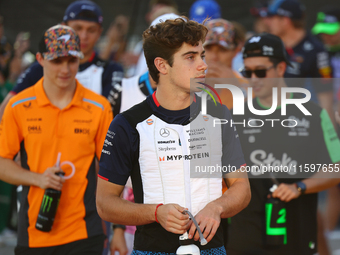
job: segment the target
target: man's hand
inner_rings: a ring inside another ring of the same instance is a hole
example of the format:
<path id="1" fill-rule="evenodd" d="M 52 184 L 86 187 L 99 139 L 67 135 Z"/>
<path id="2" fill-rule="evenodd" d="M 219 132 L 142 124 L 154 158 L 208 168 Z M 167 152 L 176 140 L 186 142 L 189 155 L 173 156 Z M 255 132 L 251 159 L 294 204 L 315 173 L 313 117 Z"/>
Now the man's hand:
<path id="1" fill-rule="evenodd" d="M 221 212 L 222 208 L 215 203 L 211 202 L 204 207 L 195 217 L 196 220 L 202 232 L 205 239 L 209 242 L 214 236 L 220 224 L 221 218 Z M 196 232 L 196 226 L 192 222 L 192 224 L 189 231 L 189 239 L 194 238 L 195 241 L 199 240 L 199 234 L 197 230 Z"/>
<path id="2" fill-rule="evenodd" d="M 296 184 L 287 184 L 281 183 L 278 187 L 273 193 L 272 195 L 274 198 L 278 198 L 283 201 L 286 202 L 288 202 L 299 197 L 300 195 L 300 193 L 295 185 Z"/>
<path id="3" fill-rule="evenodd" d="M 124 229 L 120 228 L 116 228 L 113 233 L 113 235 L 112 239 L 110 243 L 110 251 L 112 255 L 114 255 L 116 251 L 119 252 L 120 255 L 125 255 L 128 253 L 128 249 L 127 247 L 125 238 L 124 233 Z"/>
<path id="4" fill-rule="evenodd" d="M 338 111 L 336 111 L 335 114 L 335 119 L 338 124 L 339 126 L 340 124 L 340 116 Z"/>
<path id="5" fill-rule="evenodd" d="M 49 169 L 48 167 L 42 175 L 40 175 L 39 185 L 38 186 L 43 189 L 50 188 L 58 190 L 61 190 L 64 182 L 65 182 L 65 179 L 64 178 L 57 175 L 55 174 L 58 172 L 62 172 L 62 169 L 58 167 L 50 167 Z"/>
<path id="6" fill-rule="evenodd" d="M 165 204 L 167 205 L 162 205 L 158 207 L 157 212 L 157 219 L 163 228 L 170 232 L 177 234 L 181 234 L 185 233 L 188 228 L 190 227 L 190 223 L 189 216 L 184 214 L 183 215 L 183 211 L 187 209 L 176 204 Z"/>
<path id="7" fill-rule="evenodd" d="M 206 78 L 236 78 L 232 69 L 227 66 L 220 63 L 212 62 L 208 64 L 208 72 L 207 70 Z"/>

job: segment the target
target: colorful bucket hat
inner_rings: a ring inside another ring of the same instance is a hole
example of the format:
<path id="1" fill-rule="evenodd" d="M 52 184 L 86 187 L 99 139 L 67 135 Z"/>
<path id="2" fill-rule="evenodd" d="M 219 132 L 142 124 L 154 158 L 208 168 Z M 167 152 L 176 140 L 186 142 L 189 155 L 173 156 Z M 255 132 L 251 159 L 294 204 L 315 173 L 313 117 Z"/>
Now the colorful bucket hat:
<path id="1" fill-rule="evenodd" d="M 213 19 L 215 20 L 208 21 L 206 25 L 208 29 L 208 31 L 204 45 L 205 46 L 215 44 L 219 45 L 226 49 L 234 49 L 236 45 L 235 44 L 235 40 L 234 42 L 235 36 L 234 27 L 232 23 L 226 20 L 222 19 Z"/>
<path id="2" fill-rule="evenodd" d="M 80 41 L 78 36 L 74 30 L 70 27 L 63 25 L 57 25 L 48 29 L 44 34 L 39 46 L 39 52 L 43 54 L 45 60 L 51 60 L 55 59 L 59 57 L 70 56 L 74 56 L 79 58 L 83 58 L 83 54 L 80 49 Z"/>

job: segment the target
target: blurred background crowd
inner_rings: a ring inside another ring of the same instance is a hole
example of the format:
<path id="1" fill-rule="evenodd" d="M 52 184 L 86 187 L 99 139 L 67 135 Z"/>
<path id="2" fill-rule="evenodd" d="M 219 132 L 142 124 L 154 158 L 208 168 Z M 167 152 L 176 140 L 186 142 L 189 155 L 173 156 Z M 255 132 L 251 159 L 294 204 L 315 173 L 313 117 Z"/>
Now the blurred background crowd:
<path id="1" fill-rule="evenodd" d="M 325 78 L 340 78 L 340 2 L 335 0 L 300 0 L 305 9 L 297 10 L 293 5 L 282 9 L 282 13 L 276 13 L 276 19 L 268 16 L 268 1 L 262 0 L 240 0 L 236 1 L 208 0 L 127 0 L 123 1 L 113 0 L 96 0 L 95 2 L 103 9 L 103 31 L 99 40 L 96 44 L 95 49 L 101 59 L 105 61 L 113 61 L 119 63 L 123 68 L 125 77 L 139 76 L 145 73 L 147 69 L 142 50 L 142 32 L 158 17 L 164 14 L 173 13 L 186 16 L 199 22 L 208 16 L 212 19 L 222 18 L 232 22 L 234 34 L 231 41 L 237 46 L 226 61 L 222 60 L 217 67 L 213 65 L 218 56 L 214 57 L 214 52 L 219 53 L 211 45 L 207 45 L 207 50 L 211 53 L 207 59 L 210 77 L 218 77 L 221 72 L 227 73 L 232 69 L 236 78 L 242 68 L 242 57 L 240 53 L 245 40 L 255 33 L 267 32 L 277 34 L 283 41 L 289 54 L 306 35 L 314 37 L 328 55 L 330 69 L 319 59 L 315 66 L 305 71 L 305 77 L 316 70 Z M 0 1 L 0 104 L 15 86 L 19 77 L 35 60 L 35 54 L 38 48 L 38 42 L 46 29 L 61 22 L 66 8 L 73 1 L 69 0 L 52 0 L 48 1 L 36 0 L 25 1 L 21 0 Z M 0 246 L 15 245 L 17 220 L 16 187 L 0 181 Z M 340 187 L 334 187 L 327 192 L 320 194 L 320 207 L 327 239 L 340 241 L 339 221 L 340 209 Z M 332 85 L 334 89 L 325 91 L 321 90 L 315 92 L 322 107 L 326 108 L 332 119 L 335 111 L 339 109 L 340 83 L 338 79 Z M 296 56 L 294 63 L 302 64 L 303 60 Z M 289 15 L 283 12 L 291 9 L 293 10 Z M 225 28 L 228 41 L 228 23 Z M 311 50 L 309 54 L 316 54 L 321 53 Z M 220 70 L 222 64 L 227 66 L 224 70 Z M 313 47 L 305 43 L 303 48 Z M 294 22 L 288 23 L 286 18 Z M 297 41 L 291 38 L 298 38 L 302 37 Z M 213 24 L 209 29 L 215 29 Z"/>

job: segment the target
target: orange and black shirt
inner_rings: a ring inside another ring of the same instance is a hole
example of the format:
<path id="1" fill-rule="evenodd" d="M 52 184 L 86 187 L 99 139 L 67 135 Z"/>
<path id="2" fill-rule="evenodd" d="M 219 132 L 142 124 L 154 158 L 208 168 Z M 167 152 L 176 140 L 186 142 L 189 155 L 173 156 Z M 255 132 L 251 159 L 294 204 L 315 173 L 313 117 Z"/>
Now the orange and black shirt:
<path id="1" fill-rule="evenodd" d="M 42 174 L 47 168 L 55 165 L 59 154 L 61 152 L 60 165 L 64 172 L 66 180 L 63 186 L 59 205 L 51 232 L 42 232 L 36 229 L 35 225 L 44 193 L 44 189 L 34 186 L 24 186 L 19 216 L 18 237 L 18 245 L 32 247 L 46 247 L 60 245 L 97 235 L 102 234 L 101 220 L 97 214 L 95 200 L 96 179 L 95 158 L 100 158 L 102 148 L 108 128 L 112 120 L 112 111 L 109 102 L 103 97 L 83 87 L 78 81 L 75 93 L 72 100 L 66 108 L 60 109 L 51 104 L 44 91 L 42 78 L 33 86 L 20 93 L 11 99 L 5 110 L 0 127 L 0 156 L 4 158 L 13 159 L 20 150 L 22 166 L 30 171 Z"/>

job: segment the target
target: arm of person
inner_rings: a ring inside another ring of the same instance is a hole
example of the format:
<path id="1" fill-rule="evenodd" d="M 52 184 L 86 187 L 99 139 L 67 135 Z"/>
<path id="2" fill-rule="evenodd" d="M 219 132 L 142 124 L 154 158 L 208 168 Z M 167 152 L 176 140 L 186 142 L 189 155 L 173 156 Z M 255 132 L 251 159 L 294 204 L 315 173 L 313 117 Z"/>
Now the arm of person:
<path id="1" fill-rule="evenodd" d="M 204 230 L 203 234 L 208 242 L 213 238 L 220 224 L 221 218 L 225 218 L 233 216 L 246 207 L 249 203 L 251 198 L 249 181 L 247 174 L 242 170 L 245 163 L 241 146 L 236 128 L 230 125 L 224 125 L 221 127 L 222 135 L 222 160 L 221 162 L 223 166 L 231 166 L 238 170 L 228 173 L 223 176 L 225 178 L 228 189 L 220 198 L 207 204 L 195 217 L 202 231 Z M 232 121 L 232 117 L 230 111 L 224 106 L 221 107 L 221 117 L 226 119 Z M 189 237 L 198 240 L 199 236 L 197 232 L 194 236 L 196 228 L 192 223 L 189 233 Z"/>
<path id="2" fill-rule="evenodd" d="M 0 179 L 8 183 L 15 185 L 35 186 L 39 187 L 43 189 L 50 188 L 58 190 L 61 190 L 64 179 L 56 175 L 55 173 L 62 171 L 59 167 L 53 167 L 47 168 L 45 172 L 41 174 L 26 170 L 21 167 L 12 160 L 7 158 L 0 157 Z"/>
<path id="3" fill-rule="evenodd" d="M 100 159 L 100 166 L 96 197 L 96 200 L 98 212 L 102 219 L 111 222 L 124 225 L 140 225 L 149 224 L 155 222 L 157 218 L 162 227 L 171 232 L 181 234 L 189 227 L 189 220 L 187 215 L 182 214 L 184 208 L 175 204 L 170 204 L 162 205 L 157 208 L 157 204 L 145 204 L 133 203 L 120 197 L 128 178 L 135 163 L 136 152 L 138 149 L 138 135 L 136 130 L 132 128 L 126 119 L 121 115 L 117 115 L 110 126 L 106 136 L 104 145 Z"/>
<path id="4" fill-rule="evenodd" d="M 220 224 L 221 218 L 228 218 L 234 216 L 242 210 L 249 204 L 251 196 L 250 189 L 249 181 L 247 177 L 247 173 L 240 172 L 240 170 L 235 171 L 237 172 L 227 174 L 227 178 L 225 179 L 228 189 L 221 197 L 207 204 L 195 217 L 196 220 L 199 225 L 204 237 L 205 237 L 208 242 L 212 239 L 216 232 Z M 193 237 L 196 242 L 199 238 L 198 232 L 195 233 L 196 228 L 194 224 L 192 224 L 189 233 L 189 238 Z"/>
<path id="5" fill-rule="evenodd" d="M 234 85 L 239 87 L 240 83 L 236 76 L 234 71 L 229 67 L 225 65 L 219 63 L 211 62 L 213 63 L 209 63 L 206 78 L 208 78 L 205 82 L 214 87 L 215 84 L 218 84 L 225 83 L 225 80 L 221 80 L 224 78 L 225 79 L 229 79 L 228 82 L 233 84 Z"/>
<path id="6" fill-rule="evenodd" d="M 340 183 L 340 179 L 339 172 L 340 162 L 337 163 L 330 166 L 331 168 L 335 168 L 336 165 L 338 169 L 338 172 L 331 175 L 333 176 L 329 175 L 331 173 L 327 173 L 319 172 L 313 175 L 313 178 L 309 178 L 302 181 L 306 186 L 306 189 L 305 194 L 307 194 L 316 193 L 327 189 L 336 185 Z M 325 176 L 326 173 L 328 176 Z"/>
<path id="7" fill-rule="evenodd" d="M 318 150 L 316 154 L 318 157 L 315 162 L 324 162 L 328 163 L 325 170 L 324 165 L 318 167 L 314 165 L 316 173 L 302 181 L 306 185 L 306 189 L 304 193 L 308 194 L 311 193 L 316 193 L 331 187 L 339 183 L 340 181 L 340 164 L 340 142 L 333 125 L 325 109 L 322 109 L 320 113 L 320 122 L 317 129 L 316 128 L 312 136 L 315 143 L 314 149 Z M 278 198 L 286 202 L 297 198 L 301 195 L 296 184 L 280 184 L 278 188 L 274 191 L 273 196 Z M 309 168 L 305 168 L 306 171 L 310 169 Z"/>
<path id="8" fill-rule="evenodd" d="M 333 92 L 331 91 L 324 91 L 326 92 L 321 92 L 317 94 L 318 100 L 321 107 L 325 109 L 330 117 L 333 124 L 335 127 L 335 120 L 334 111 L 333 96 Z"/>
<path id="9" fill-rule="evenodd" d="M 4 111 L 7 105 L 10 100 L 15 94 L 11 92 L 9 92 L 6 96 L 2 103 L 1 102 L 0 109 L 0 122 L 3 116 L 4 112 Z"/>
<path id="10" fill-rule="evenodd" d="M 43 174 L 41 174 L 26 170 L 17 164 L 12 160 L 19 151 L 20 149 L 20 144 L 24 138 L 21 131 L 10 103 L 7 106 L 0 124 L 0 179 L 11 184 L 18 185 L 31 185 L 39 187 L 43 189 L 52 188 L 60 190 L 64 181 L 62 177 L 55 175 L 56 172 L 63 171 L 58 167 L 51 167 L 46 169 Z"/>
<path id="11" fill-rule="evenodd" d="M 157 204 L 141 204 L 135 203 L 122 199 L 120 196 L 124 188 L 124 185 L 118 185 L 102 179 L 103 178 L 98 178 L 98 182 L 96 200 L 98 213 L 101 218 L 107 221 L 125 225 L 143 225 L 153 223 L 156 221 L 156 217 L 159 222 L 167 231 L 178 234 L 183 234 L 189 226 L 189 217 L 183 214 L 184 208 L 175 204 L 168 204 L 159 206 L 156 211 Z"/>
<path id="12" fill-rule="evenodd" d="M 110 250 L 111 254 L 115 254 L 116 250 L 121 255 L 125 255 L 128 253 L 128 249 L 126 244 L 125 235 L 124 237 L 125 230 L 121 228 L 115 228 L 113 232 L 113 235 L 110 244 Z"/>
<path id="13" fill-rule="evenodd" d="M 335 114 L 335 119 L 338 125 L 340 125 L 340 115 L 338 111 L 336 111 Z"/>
<path id="14" fill-rule="evenodd" d="M 333 85 L 332 74 L 332 70 L 328 53 L 322 48 L 317 50 L 317 51 L 314 57 L 315 64 L 314 62 L 313 66 L 315 67 L 310 70 L 310 77 L 313 77 L 312 83 L 315 91 L 317 94 L 318 101 L 320 106 L 326 110 L 332 121 L 333 125 L 335 125 L 334 111 L 333 100 Z"/>
<path id="15" fill-rule="evenodd" d="M 304 194 L 308 194 L 315 193 L 325 190 L 336 185 L 340 183 L 339 172 L 335 174 L 332 179 L 331 176 L 324 176 L 328 173 L 318 172 L 311 177 L 306 179 L 302 180 L 306 187 Z M 278 187 L 273 193 L 272 195 L 274 198 L 278 198 L 284 202 L 288 202 L 299 197 L 302 193 L 299 190 L 296 184 L 289 184 L 281 183 Z M 335 165 L 339 170 L 339 163 L 329 167 L 335 168 Z"/>
<path id="16" fill-rule="evenodd" d="M 113 47 L 116 46 L 116 51 L 120 45 L 124 42 L 124 38 L 126 34 L 128 29 L 129 23 L 128 19 L 123 15 L 118 15 L 115 19 L 110 25 L 109 29 L 107 31 L 106 35 L 107 41 L 105 45 L 100 52 L 100 58 L 104 60 L 108 60 L 113 51 Z"/>
<path id="17" fill-rule="evenodd" d="M 43 74 L 43 70 L 39 63 L 35 62 L 20 75 L 16 83 L 17 83 L 11 92 L 9 92 L 3 101 L 0 106 L 0 121 L 2 117 L 6 106 L 11 98 L 18 93 L 27 88 L 34 85 L 34 84 L 42 78 Z"/>

